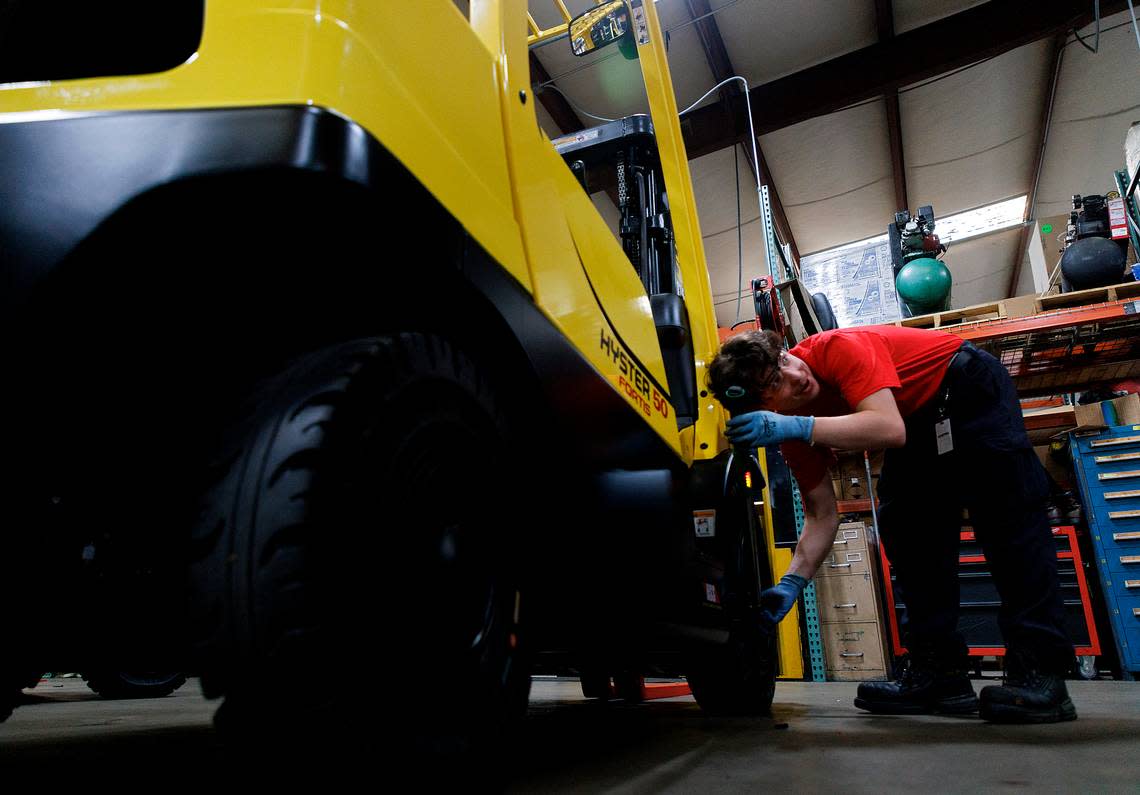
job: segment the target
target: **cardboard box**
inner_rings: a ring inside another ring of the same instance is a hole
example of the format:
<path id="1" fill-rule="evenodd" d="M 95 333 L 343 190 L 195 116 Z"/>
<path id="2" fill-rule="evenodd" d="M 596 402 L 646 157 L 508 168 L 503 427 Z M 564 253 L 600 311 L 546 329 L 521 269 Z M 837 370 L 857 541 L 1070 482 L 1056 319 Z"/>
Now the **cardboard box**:
<path id="1" fill-rule="evenodd" d="M 1041 241 L 1045 258 L 1046 274 L 1052 274 L 1057 266 L 1064 248 L 1063 240 L 1069 220 L 1069 212 L 1058 215 L 1038 218 L 1038 230 L 1041 235 Z M 1059 284 L 1053 286 L 1047 294 L 1053 294 L 1060 291 Z M 1041 232 L 1046 226 L 1053 227 L 1049 233 Z"/>
<path id="2" fill-rule="evenodd" d="M 837 462 L 831 469 L 830 475 L 837 499 L 845 501 L 864 500 L 870 498 L 865 464 L 862 451 L 840 451 L 837 455 Z M 877 488 L 877 484 L 883 460 L 883 451 L 871 452 L 870 461 L 872 474 L 870 491 L 874 492 Z"/>
<path id="3" fill-rule="evenodd" d="M 1034 294 L 1023 295 L 1005 299 L 1000 302 L 1006 318 L 1014 318 L 1030 316 L 1036 314 L 1038 310 L 1038 298 L 1035 292 Z"/>
<path id="4" fill-rule="evenodd" d="M 1108 401 L 1103 401 L 1093 404 L 1075 406 L 1076 431 L 1108 427 L 1112 425 L 1123 425 L 1140 424 L 1140 396 L 1134 393 Z M 1111 421 L 1111 416 L 1106 419 L 1105 406 L 1111 404 L 1112 409 L 1109 413 L 1115 412 L 1115 421 Z"/>
<path id="5" fill-rule="evenodd" d="M 846 474 L 841 480 L 842 499 L 846 501 L 852 501 L 869 499 L 869 495 L 866 488 L 865 482 L 865 478 L 851 474 Z"/>
<path id="6" fill-rule="evenodd" d="M 1074 480 L 1070 459 L 1063 462 L 1056 460 L 1050 453 L 1050 445 L 1035 445 L 1034 450 L 1038 458 L 1049 475 L 1063 489 L 1073 488 Z"/>

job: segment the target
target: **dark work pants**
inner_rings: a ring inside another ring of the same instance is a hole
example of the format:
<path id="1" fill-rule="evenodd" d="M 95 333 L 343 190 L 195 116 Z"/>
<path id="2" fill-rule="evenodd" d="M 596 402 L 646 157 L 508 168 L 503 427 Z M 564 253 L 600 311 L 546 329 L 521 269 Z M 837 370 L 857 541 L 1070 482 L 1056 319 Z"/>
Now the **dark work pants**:
<path id="1" fill-rule="evenodd" d="M 959 611 L 958 552 L 963 507 L 968 510 L 971 524 L 985 554 L 1002 602 L 998 621 L 1007 649 L 1029 651 L 1043 670 L 1064 674 L 1073 659 L 1073 647 L 1063 628 L 1063 608 L 1058 585 L 1056 554 L 1044 503 L 1048 490 L 1046 475 L 1027 438 L 1015 389 L 1007 372 L 998 360 L 966 343 L 952 362 L 937 397 L 906 420 L 906 446 L 886 451 L 879 487 L 881 534 L 885 550 L 892 563 L 906 609 L 902 639 L 911 652 L 927 651 L 949 665 L 965 665 L 966 644 L 957 630 Z M 942 416 L 950 419 L 953 451 L 937 454 L 935 424 Z"/>

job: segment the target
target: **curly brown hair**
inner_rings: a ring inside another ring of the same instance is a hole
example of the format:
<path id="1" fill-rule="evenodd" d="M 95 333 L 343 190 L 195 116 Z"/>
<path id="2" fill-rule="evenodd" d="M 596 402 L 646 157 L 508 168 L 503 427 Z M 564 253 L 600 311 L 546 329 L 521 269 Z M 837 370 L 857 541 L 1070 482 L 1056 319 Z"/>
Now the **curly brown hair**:
<path id="1" fill-rule="evenodd" d="M 781 338 L 772 330 L 743 332 L 726 340 L 718 353 L 709 364 L 707 374 L 707 385 L 710 391 L 721 403 L 726 405 L 726 390 L 732 386 L 739 386 L 745 390 L 747 402 L 753 404 L 759 401 L 760 384 L 764 384 L 779 365 L 779 357 L 782 351 Z M 743 403 L 741 399 L 727 401 L 737 404 Z"/>

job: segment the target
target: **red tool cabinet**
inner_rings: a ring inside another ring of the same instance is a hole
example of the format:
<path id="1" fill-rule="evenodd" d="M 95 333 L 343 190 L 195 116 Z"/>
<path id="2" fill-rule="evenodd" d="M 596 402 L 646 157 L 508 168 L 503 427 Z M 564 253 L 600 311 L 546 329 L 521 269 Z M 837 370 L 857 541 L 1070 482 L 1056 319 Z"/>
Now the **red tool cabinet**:
<path id="1" fill-rule="evenodd" d="M 997 613 L 1000 602 L 983 554 L 972 530 L 963 530 L 960 535 L 959 578 L 961 593 L 959 628 L 966 640 L 971 656 L 1003 656 L 1007 650 L 1002 644 L 997 622 Z M 1061 588 L 1065 609 L 1065 626 L 1074 641 L 1074 653 L 1079 656 L 1096 656 L 1101 654 L 1084 567 L 1077 541 L 1075 528 L 1070 525 L 1052 528 L 1056 544 Z M 899 617 L 905 605 L 896 598 L 893 574 L 889 574 L 885 591 L 892 649 L 897 656 L 907 652 L 900 639 Z M 891 572 L 885 548 L 879 544 L 883 572 Z"/>

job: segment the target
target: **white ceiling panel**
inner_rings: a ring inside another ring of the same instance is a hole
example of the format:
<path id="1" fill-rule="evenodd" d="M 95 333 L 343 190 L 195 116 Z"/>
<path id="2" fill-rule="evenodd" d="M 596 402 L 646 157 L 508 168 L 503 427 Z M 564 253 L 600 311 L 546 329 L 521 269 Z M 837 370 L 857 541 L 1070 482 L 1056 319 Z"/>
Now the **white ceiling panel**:
<path id="1" fill-rule="evenodd" d="M 586 126 L 603 123 L 598 119 L 589 117 L 618 118 L 632 114 L 649 112 L 639 61 L 627 61 L 615 45 L 582 57 L 573 56 L 567 39 L 560 39 L 536 48 L 532 51 L 573 106 Z M 669 36 L 668 59 L 678 110 L 684 109 L 714 86 L 714 82 L 696 30 L 685 7 L 679 0 L 670 0 L 657 6 L 663 30 L 673 29 Z M 530 0 L 530 7 L 539 25 L 549 26 L 555 24 L 558 17 L 554 11 L 546 12 L 545 21 L 540 20 L 537 9 L 551 4 Z M 589 0 L 567 5 L 571 13 L 591 5 Z M 702 104 L 717 101 L 715 94 Z"/>
<path id="2" fill-rule="evenodd" d="M 554 0 L 528 0 L 528 10 L 539 27 L 544 30 L 563 24 L 563 18 Z M 572 18 L 577 16 L 595 5 L 592 0 L 564 0 L 564 4 Z"/>
<path id="3" fill-rule="evenodd" d="M 732 147 L 690 161 L 690 168 L 703 236 L 737 225 L 737 202 L 733 192 L 737 179 L 734 168 Z M 758 201 L 754 177 L 741 149 L 737 147 L 737 154 L 740 188 L 740 212 L 742 220 L 746 222 L 758 216 Z"/>
<path id="4" fill-rule="evenodd" d="M 1016 256 L 1021 234 L 1021 227 L 1016 228 L 951 244 L 943 258 L 953 277 L 952 298 L 952 308 L 959 308 L 998 300 L 1005 297 L 1011 270 Z"/>
<path id="5" fill-rule="evenodd" d="M 1092 54 L 1076 43 L 1066 45 L 1037 198 L 1036 217 L 1042 217 L 1069 212 L 1072 194 L 1104 193 L 1113 188 L 1113 171 L 1124 167 L 1123 144 L 1130 123 L 1140 120 L 1140 52 L 1131 25 L 1120 25 L 1129 18 L 1123 14 L 1103 20 L 1103 27 L 1122 26 L 1102 32 L 1098 53 Z M 1081 35 L 1091 36 L 1091 29 L 1085 29 Z"/>
<path id="6" fill-rule="evenodd" d="M 1039 143 L 1041 114 L 1049 79 L 1051 43 L 1039 42 L 1017 49 L 947 77 L 901 91 L 899 98 L 908 194 L 912 210 L 921 205 L 932 204 L 938 217 L 1029 192 L 1034 156 Z"/>
<path id="7" fill-rule="evenodd" d="M 896 34 L 905 32 L 986 2 L 988 0 L 893 0 L 894 28 Z"/>
<path id="8" fill-rule="evenodd" d="M 617 118 L 634 113 L 647 113 L 648 105 L 639 63 L 626 60 L 616 47 L 610 47 L 579 58 L 573 55 L 566 40 L 561 39 L 533 51 L 561 92 L 575 108 L 586 127 L 603 122 L 590 118 L 586 114 L 607 118 Z"/>
<path id="9" fill-rule="evenodd" d="M 546 134 L 548 138 L 553 139 L 559 137 L 563 133 L 545 108 L 541 102 L 536 102 L 534 106 L 539 126 Z"/>
<path id="10" fill-rule="evenodd" d="M 710 278 L 718 325 L 729 326 L 736 322 L 738 275 L 742 270 L 742 277 L 739 283 L 742 290 L 741 320 L 754 316 L 749 287 L 752 278 L 764 274 L 762 232 L 758 220 L 754 220 L 742 227 L 743 251 L 742 269 L 738 264 L 738 247 L 735 229 L 705 239 L 706 257 L 710 264 Z"/>
<path id="11" fill-rule="evenodd" d="M 894 216 L 893 183 L 884 102 L 877 100 L 867 104 L 806 121 L 761 137 L 763 149 L 801 254 L 806 254 L 882 233 Z"/>
<path id="12" fill-rule="evenodd" d="M 731 325 L 735 320 L 738 285 L 742 283 L 744 294 L 741 313 L 746 317 L 752 312 L 748 286 L 751 279 L 767 273 L 765 248 L 759 214 L 759 205 L 754 178 L 743 155 L 738 152 L 740 182 L 739 197 L 741 232 L 738 242 L 737 227 L 737 203 L 734 197 L 735 178 L 732 147 L 690 162 L 695 199 L 718 320 L 721 325 Z"/>
<path id="13" fill-rule="evenodd" d="M 695 25 L 691 24 L 691 17 L 684 3 L 679 0 L 667 0 L 658 4 L 657 9 L 663 29 L 668 32 L 668 59 L 678 110 L 684 110 L 714 86 L 714 77 L 707 60 Z M 714 94 L 702 102 L 701 106 L 718 101 L 718 94 Z"/>
<path id="14" fill-rule="evenodd" d="M 709 4 L 712 9 L 725 9 L 716 14 L 716 19 L 730 59 L 738 72 L 753 85 L 768 82 L 874 43 L 878 39 L 873 0 L 799 0 L 795 2 L 771 0 L 714 0 Z M 681 0 L 663 0 L 658 7 L 679 3 Z M 755 113 L 762 114 L 764 109 L 754 109 Z"/>

